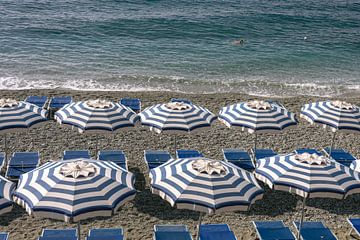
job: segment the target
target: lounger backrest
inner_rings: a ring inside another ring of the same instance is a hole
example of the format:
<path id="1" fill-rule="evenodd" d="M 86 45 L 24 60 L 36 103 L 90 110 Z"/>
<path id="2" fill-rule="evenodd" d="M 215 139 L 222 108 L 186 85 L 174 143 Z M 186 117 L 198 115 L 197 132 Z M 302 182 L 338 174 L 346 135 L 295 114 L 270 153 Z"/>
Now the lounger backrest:
<path id="1" fill-rule="evenodd" d="M 359 236 L 360 234 L 360 218 L 349 218 L 348 221 L 352 226 L 352 227 Z"/>
<path id="2" fill-rule="evenodd" d="M 121 228 L 106 228 L 102 229 L 91 229 L 89 232 L 89 237 L 102 237 L 109 236 L 107 237 L 114 236 L 122 236 L 123 234 L 123 229 Z"/>
<path id="3" fill-rule="evenodd" d="M 176 150 L 177 159 L 178 158 L 188 158 L 199 157 L 203 157 L 203 154 L 197 150 Z"/>
<path id="4" fill-rule="evenodd" d="M 0 234 L 0 240 L 8 240 L 8 235 L 10 234 L 2 232 Z"/>
<path id="5" fill-rule="evenodd" d="M 77 230 L 75 229 L 43 229 L 43 231 L 41 235 L 43 237 L 77 237 Z"/>
<path id="6" fill-rule="evenodd" d="M 165 162 L 172 158 L 171 157 L 170 153 L 166 151 L 146 150 L 145 150 L 144 155 L 146 161 L 149 162 Z"/>
<path id="7" fill-rule="evenodd" d="M 231 231 L 228 225 L 226 224 L 202 224 L 200 227 L 200 232 L 204 231 L 205 232 L 212 232 L 227 231 Z"/>
<path id="8" fill-rule="evenodd" d="M 72 102 L 72 97 L 70 96 L 63 96 L 59 97 L 53 97 L 50 101 L 49 107 L 52 108 L 61 108 L 66 105 Z"/>
<path id="9" fill-rule="evenodd" d="M 16 166 L 27 167 L 38 166 L 40 162 L 40 154 L 37 152 L 15 152 L 11 157 L 9 161 L 9 166 Z"/>
<path id="10" fill-rule="evenodd" d="M 316 221 L 312 222 L 308 221 L 310 222 L 303 222 L 302 227 L 303 228 L 326 228 L 326 226 L 321 222 Z M 299 229 L 300 222 L 296 221 L 294 221 L 294 224 L 297 229 Z"/>
<path id="11" fill-rule="evenodd" d="M 171 232 L 161 231 L 159 232 L 154 232 L 154 240 L 172 240 L 176 239 L 187 240 L 192 240 L 192 237 L 190 233 L 188 232 Z"/>
<path id="12" fill-rule="evenodd" d="M 295 240 L 294 236 L 288 227 L 286 227 L 282 221 L 255 221 L 253 222 L 256 228 L 256 230 L 261 240 L 274 239 L 282 239 Z"/>
<path id="13" fill-rule="evenodd" d="M 98 159 L 100 160 L 109 161 L 121 161 L 125 162 L 126 160 L 126 156 L 124 152 L 120 150 L 116 150 L 112 151 L 99 151 L 98 155 Z"/>
<path id="14" fill-rule="evenodd" d="M 246 161 L 251 160 L 251 158 L 249 154 L 246 150 L 240 149 L 223 149 L 223 152 L 224 160 L 229 161 Z"/>
<path id="15" fill-rule="evenodd" d="M 271 149 L 256 149 L 255 151 L 255 155 L 256 159 L 258 159 L 270 157 L 277 155 L 277 153 Z"/>
<path id="16" fill-rule="evenodd" d="M 39 107 L 44 108 L 47 101 L 48 101 L 48 97 L 46 96 L 28 96 L 25 100 L 25 102 L 27 102 L 35 105 Z"/>
<path id="17" fill-rule="evenodd" d="M 188 227 L 185 225 L 155 225 L 154 227 L 154 231 L 157 232 L 188 232 Z"/>
<path id="18" fill-rule="evenodd" d="M 134 111 L 140 111 L 141 109 L 141 100 L 138 98 L 123 98 L 120 100 L 120 104 L 124 105 L 124 106 L 128 107 Z"/>
<path id="19" fill-rule="evenodd" d="M 68 150 L 64 151 L 64 153 L 63 160 L 67 160 L 79 158 L 90 158 L 90 152 L 87 150 Z"/>
<path id="20" fill-rule="evenodd" d="M 171 102 L 181 102 L 187 104 L 192 104 L 192 101 L 189 100 L 184 98 L 173 98 L 172 97 Z"/>

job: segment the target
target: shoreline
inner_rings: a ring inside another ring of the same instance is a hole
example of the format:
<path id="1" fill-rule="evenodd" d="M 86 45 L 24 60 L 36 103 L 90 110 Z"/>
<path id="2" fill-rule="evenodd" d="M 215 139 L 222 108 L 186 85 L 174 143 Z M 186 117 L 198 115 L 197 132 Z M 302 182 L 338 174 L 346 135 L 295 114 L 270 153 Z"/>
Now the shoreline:
<path id="1" fill-rule="evenodd" d="M 126 239 L 152 239 L 153 224 L 186 224 L 194 236 L 199 214 L 191 211 L 174 209 L 166 202 L 159 197 L 151 194 L 149 187 L 149 180 L 142 153 L 146 149 L 169 150 L 173 155 L 173 140 L 171 136 L 152 133 L 147 127 L 136 126 L 133 130 L 120 132 L 113 136 L 100 136 L 99 149 L 121 149 L 127 154 L 129 170 L 135 174 L 137 194 L 135 200 L 124 205 L 112 218 L 95 218 L 82 221 L 82 238 L 86 235 L 90 228 L 123 227 L 126 233 Z M 256 239 L 256 232 L 251 221 L 256 220 L 283 220 L 288 227 L 296 234 L 292 221 L 300 220 L 300 213 L 302 198 L 286 192 L 273 191 L 266 187 L 263 199 L 256 202 L 248 212 L 229 212 L 204 217 L 203 223 L 228 223 L 239 240 Z M 169 101 L 173 97 L 190 98 L 194 103 L 205 107 L 217 114 L 221 107 L 238 102 L 256 98 L 263 99 L 267 98 L 235 93 L 221 94 L 186 94 L 170 92 L 161 92 L 83 91 L 56 89 L 42 90 L 30 89 L 32 90 L 2 90 L 2 97 L 12 97 L 22 101 L 27 95 L 72 95 L 75 101 L 99 97 L 117 101 L 124 97 L 139 97 L 142 101 L 142 108 L 158 103 Z M 55 122 L 49 121 L 38 128 L 32 129 L 24 134 L 18 133 L 10 134 L 10 152 L 19 151 L 40 151 L 42 164 L 50 159 L 60 159 L 64 149 L 89 149 L 93 155 L 96 138 L 89 135 L 82 135 L 73 129 L 59 127 Z M 348 234 L 351 228 L 345 219 L 349 217 L 360 217 L 360 193 L 349 197 L 344 200 L 328 199 L 308 199 L 305 215 L 305 221 L 323 221 L 339 239 L 352 239 Z M 177 140 L 179 148 L 199 149 L 207 158 L 222 159 L 221 148 L 241 148 L 248 149 L 252 147 L 253 135 L 232 129 L 227 129 L 218 122 L 208 131 L 183 136 Z M 286 153 L 298 148 L 308 147 L 320 149 L 327 146 L 331 139 L 331 132 L 318 125 L 311 125 L 298 117 L 300 123 L 297 127 L 276 135 L 272 134 L 262 134 L 259 138 L 259 147 L 271 148 L 280 153 Z M 10 239 L 25 239 L 34 240 L 39 237 L 43 228 L 63 228 L 76 227 L 76 224 L 67 224 L 60 221 L 30 217 L 21 207 L 14 205 L 13 211 L 0 217 L 0 232 L 10 232 Z M 360 158 L 360 139 L 358 135 L 352 134 L 339 134 L 337 141 L 337 146 L 348 150 L 354 155 Z M 298 116 L 302 105 L 309 102 L 327 98 L 311 96 L 297 96 L 295 97 L 277 98 L 291 111 L 295 112 Z M 339 98 L 360 106 L 360 95 Z M 3 151 L 3 139 L 0 140 L 0 151 Z"/>

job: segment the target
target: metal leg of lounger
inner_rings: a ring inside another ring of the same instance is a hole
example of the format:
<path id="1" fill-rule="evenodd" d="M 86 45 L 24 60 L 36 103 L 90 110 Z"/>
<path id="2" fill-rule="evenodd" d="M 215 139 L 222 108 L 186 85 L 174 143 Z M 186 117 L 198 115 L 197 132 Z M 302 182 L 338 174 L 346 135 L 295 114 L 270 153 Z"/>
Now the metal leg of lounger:
<path id="1" fill-rule="evenodd" d="M 304 197 L 303 200 L 302 205 L 302 209 L 301 218 L 298 231 L 297 239 L 300 239 L 300 233 L 301 231 L 304 218 L 304 213 L 306 202 L 306 197 Z"/>
<path id="2" fill-rule="evenodd" d="M 336 136 L 336 131 L 334 131 L 333 134 L 332 140 L 329 152 L 330 157 L 331 156 L 332 148 L 333 150 Z"/>

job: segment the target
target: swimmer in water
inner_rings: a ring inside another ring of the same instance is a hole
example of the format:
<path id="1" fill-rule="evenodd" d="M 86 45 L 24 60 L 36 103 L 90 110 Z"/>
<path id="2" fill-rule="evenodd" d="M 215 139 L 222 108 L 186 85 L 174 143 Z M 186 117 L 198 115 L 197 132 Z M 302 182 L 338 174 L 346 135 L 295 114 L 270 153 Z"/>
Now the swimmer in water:
<path id="1" fill-rule="evenodd" d="M 234 40 L 232 43 L 235 45 L 242 45 L 246 42 L 245 41 L 244 39 L 237 39 L 239 40 Z"/>

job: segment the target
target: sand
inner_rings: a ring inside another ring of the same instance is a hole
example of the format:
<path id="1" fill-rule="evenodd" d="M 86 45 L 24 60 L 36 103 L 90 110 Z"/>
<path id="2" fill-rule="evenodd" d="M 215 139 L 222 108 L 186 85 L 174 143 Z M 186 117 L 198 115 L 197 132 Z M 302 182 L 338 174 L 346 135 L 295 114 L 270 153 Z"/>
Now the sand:
<path id="1" fill-rule="evenodd" d="M 159 197 L 152 195 L 149 188 L 149 182 L 146 166 L 143 160 L 143 150 L 148 149 L 156 149 L 173 151 L 173 142 L 171 136 L 152 133 L 145 127 L 139 126 L 132 130 L 118 133 L 114 136 L 107 136 L 101 137 L 100 149 L 123 149 L 128 157 L 129 170 L 136 174 L 136 187 L 138 191 L 135 200 L 124 205 L 117 214 L 110 218 L 95 218 L 81 222 L 83 238 L 90 228 L 124 227 L 127 239 L 152 239 L 153 229 L 154 224 L 187 224 L 194 237 L 199 214 L 191 211 L 174 209 Z M 252 224 L 252 220 L 282 220 L 295 232 L 291 221 L 299 220 L 302 200 L 300 197 L 284 192 L 270 190 L 265 187 L 266 192 L 263 199 L 254 204 L 249 212 L 226 213 L 203 217 L 204 223 L 228 223 L 239 239 L 256 239 L 256 233 Z M 62 128 L 53 121 L 49 121 L 40 127 L 21 134 L 11 134 L 10 141 L 10 151 L 40 151 L 42 162 L 61 158 L 64 149 L 90 149 L 94 155 L 95 137 L 87 135 L 82 135 L 68 128 Z M 89 92 L 54 90 L 40 90 L 6 91 L 1 90 L 1 97 L 9 97 L 21 100 L 30 95 L 72 95 L 76 101 L 99 97 L 117 101 L 122 97 L 136 97 L 141 98 L 143 107 L 167 101 L 172 97 L 183 97 L 191 99 L 194 103 L 207 107 L 216 114 L 222 106 L 258 97 L 236 94 L 215 94 L 191 95 L 167 92 Z M 354 239 L 349 235 L 350 227 L 346 220 L 349 217 L 360 217 L 360 195 L 353 195 L 344 200 L 324 199 L 312 199 L 307 202 L 305 220 L 314 220 L 323 221 L 336 234 L 339 239 Z M 190 135 L 185 135 L 178 139 L 178 148 L 191 148 L 200 150 L 209 158 L 222 159 L 221 148 L 251 148 L 253 143 L 253 135 L 235 130 L 227 129 L 218 122 L 215 126 L 208 131 Z M 295 128 L 277 135 L 268 134 L 260 135 L 258 147 L 272 148 L 280 153 L 286 153 L 298 148 L 308 147 L 320 149 L 329 145 L 331 140 L 331 132 L 317 125 L 312 126 L 301 119 L 300 124 Z M 13 212 L 0 216 L 0 231 L 10 232 L 10 240 L 37 239 L 43 228 L 64 228 L 75 227 L 75 225 L 49 219 L 39 219 L 31 217 L 19 206 L 14 206 Z M 360 137 L 353 134 L 339 134 L 337 138 L 338 147 L 344 147 L 356 156 L 360 157 Z M 302 105 L 322 98 L 305 96 L 279 99 L 288 109 L 298 114 Z M 360 106 L 360 95 L 345 99 Z"/>

